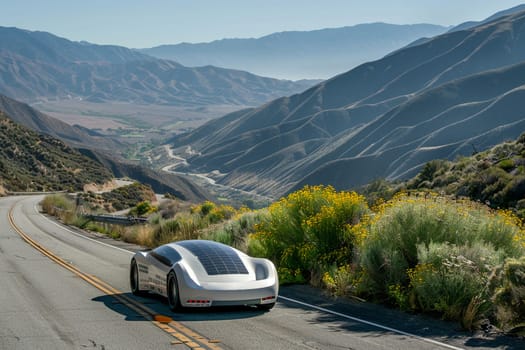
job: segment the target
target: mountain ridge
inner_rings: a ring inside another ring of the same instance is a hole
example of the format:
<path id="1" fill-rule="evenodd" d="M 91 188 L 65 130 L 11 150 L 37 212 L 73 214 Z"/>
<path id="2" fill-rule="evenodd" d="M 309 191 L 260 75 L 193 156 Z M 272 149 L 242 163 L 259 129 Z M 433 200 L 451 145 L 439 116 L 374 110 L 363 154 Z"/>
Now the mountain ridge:
<path id="1" fill-rule="evenodd" d="M 93 183 L 102 184 L 112 179 L 112 174 L 98 162 L 85 156 L 61 141 L 48 135 L 40 134 L 13 121 L 4 113 L 0 111 L 0 184 L 7 191 L 17 192 L 22 191 L 82 191 L 85 185 Z"/>
<path id="2" fill-rule="evenodd" d="M 113 150 L 123 148 L 122 144 L 109 138 L 98 135 L 94 132 L 75 125 L 70 125 L 55 118 L 49 116 L 33 108 L 26 104 L 0 94 L 0 110 L 9 116 L 10 119 L 35 131 L 49 135 L 62 140 L 74 147 L 79 148 L 92 148 L 102 150 Z"/>
<path id="3" fill-rule="evenodd" d="M 524 11 L 525 9 L 525 4 L 521 4 L 505 10 L 499 11 L 492 15 L 481 21 L 468 21 L 460 24 L 451 28 L 450 31 L 453 31 L 469 29 L 473 27 L 485 24 L 491 21 L 496 20 L 501 17 L 513 14 L 517 12 Z"/>
<path id="4" fill-rule="evenodd" d="M 220 183 L 248 190 L 255 190 L 263 194 L 277 196 L 307 184 L 332 184 L 343 189 L 359 186 L 378 177 L 395 178 L 408 176 L 433 157 L 450 157 L 470 151 L 472 147 L 469 142 L 476 142 L 476 147 L 487 147 L 501 141 L 502 137 L 517 138 L 511 125 L 522 121 L 523 115 L 517 105 L 522 95 L 521 85 L 525 84 L 524 72 L 525 44 L 519 34 L 525 31 L 525 12 L 519 12 L 468 30 L 445 33 L 419 45 L 407 47 L 381 59 L 361 65 L 349 71 L 327 80 L 299 94 L 274 100 L 262 106 L 235 113 L 209 123 L 189 134 L 175 137 L 172 144 L 189 163 L 188 171 L 205 172 L 216 170 L 225 175 L 217 179 Z M 434 135 L 428 129 L 444 127 L 444 123 L 458 122 L 475 115 L 485 128 L 454 146 L 455 141 L 445 142 L 445 138 L 453 138 L 454 130 L 448 128 Z M 483 109 L 487 100 L 499 101 L 493 108 Z M 490 124 L 498 115 L 502 115 L 500 124 Z M 425 124 L 426 119 L 435 122 Z M 191 154 L 184 153 L 189 147 Z"/>
<path id="5" fill-rule="evenodd" d="M 40 100 L 71 99 L 85 100 L 93 102 L 115 101 L 145 104 L 162 104 L 186 106 L 219 105 L 225 104 L 242 106 L 257 105 L 277 97 L 301 91 L 313 84 L 308 81 L 295 82 L 262 77 L 246 72 L 209 66 L 196 68 L 190 68 L 173 61 L 158 59 L 124 47 L 73 42 L 46 32 L 35 32 L 14 28 L 0 27 L 0 93 L 25 102 L 35 102 Z"/>
<path id="6" fill-rule="evenodd" d="M 428 24 L 396 25 L 377 22 L 337 28 L 330 28 L 308 31 L 291 31 L 274 33 L 258 38 L 237 38 L 216 40 L 208 43 L 193 43 L 167 44 L 137 51 L 156 57 L 175 60 L 189 66 L 211 65 L 251 71 L 261 75 L 292 79 L 310 79 L 325 78 L 338 74 L 366 61 L 379 58 L 398 48 L 403 46 L 422 36 L 432 36 L 446 31 L 446 27 Z M 268 65 L 269 60 L 272 64 Z"/>

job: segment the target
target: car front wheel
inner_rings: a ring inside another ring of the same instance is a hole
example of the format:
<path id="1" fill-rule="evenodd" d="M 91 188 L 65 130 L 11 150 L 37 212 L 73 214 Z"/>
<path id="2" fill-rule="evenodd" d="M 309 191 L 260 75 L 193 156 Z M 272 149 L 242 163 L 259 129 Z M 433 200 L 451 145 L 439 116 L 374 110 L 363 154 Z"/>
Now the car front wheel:
<path id="1" fill-rule="evenodd" d="M 167 290 L 168 302 L 169 306 L 172 311 L 177 311 L 181 308 L 177 279 L 176 275 L 173 270 L 168 274 L 167 283 Z"/>
<path id="2" fill-rule="evenodd" d="M 137 264 L 135 260 L 133 259 L 130 266 L 130 288 L 133 294 L 139 296 L 143 295 L 147 292 L 140 290 L 139 279 L 139 273 Z"/>

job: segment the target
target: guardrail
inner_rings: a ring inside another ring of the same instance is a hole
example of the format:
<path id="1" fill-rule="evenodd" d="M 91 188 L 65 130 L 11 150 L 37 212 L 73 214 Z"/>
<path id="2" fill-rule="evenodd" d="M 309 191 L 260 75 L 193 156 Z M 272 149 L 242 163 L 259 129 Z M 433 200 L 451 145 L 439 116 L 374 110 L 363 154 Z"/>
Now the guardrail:
<path id="1" fill-rule="evenodd" d="M 37 195 L 44 195 L 62 193 L 69 193 L 66 191 L 56 191 L 36 192 L 29 191 L 25 192 L 18 192 L 6 191 L 5 194 L 9 196 Z"/>
<path id="2" fill-rule="evenodd" d="M 85 215 L 85 217 L 93 221 L 109 223 L 111 224 L 128 225 L 138 224 L 147 222 L 147 218 L 143 218 L 130 216 L 125 216 L 105 215 Z"/>

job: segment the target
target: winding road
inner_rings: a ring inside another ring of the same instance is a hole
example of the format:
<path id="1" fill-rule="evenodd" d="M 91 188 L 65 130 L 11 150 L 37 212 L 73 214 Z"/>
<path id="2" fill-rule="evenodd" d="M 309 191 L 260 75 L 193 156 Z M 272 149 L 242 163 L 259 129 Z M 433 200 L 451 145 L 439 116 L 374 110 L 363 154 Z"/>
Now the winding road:
<path id="1" fill-rule="evenodd" d="M 132 253 L 140 247 L 85 233 L 66 227 L 39 213 L 38 204 L 44 196 L 0 197 L 0 349 L 272 349 L 301 350 L 314 349 L 524 349 L 523 341 L 505 337 L 489 337 L 459 333 L 452 324 L 406 314 L 365 303 L 327 298 L 315 289 L 304 286 L 283 286 L 277 306 L 268 313 L 249 308 L 235 308 L 187 311 L 176 314 L 170 311 L 165 300 L 156 297 L 146 298 L 135 297 L 130 293 L 128 283 L 129 264 Z"/>

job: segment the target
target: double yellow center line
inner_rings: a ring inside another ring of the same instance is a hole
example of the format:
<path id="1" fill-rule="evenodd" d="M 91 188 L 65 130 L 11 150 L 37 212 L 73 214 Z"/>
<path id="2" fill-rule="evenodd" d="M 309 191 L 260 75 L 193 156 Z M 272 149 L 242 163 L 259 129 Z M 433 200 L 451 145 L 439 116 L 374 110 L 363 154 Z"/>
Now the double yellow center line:
<path id="1" fill-rule="evenodd" d="M 9 212 L 8 219 L 12 227 L 21 237 L 25 241 L 53 261 L 75 274 L 107 295 L 112 297 L 122 304 L 136 312 L 159 328 L 175 338 L 172 344 L 184 344 L 191 349 L 200 350 L 210 349 L 211 350 L 219 350 L 223 349 L 217 345 L 218 341 L 209 339 L 188 328 L 179 322 L 172 320 L 171 317 L 157 314 L 152 310 L 141 303 L 127 296 L 122 292 L 106 283 L 95 276 L 83 272 L 44 247 L 30 237 L 17 226 L 13 218 L 14 205 Z"/>

